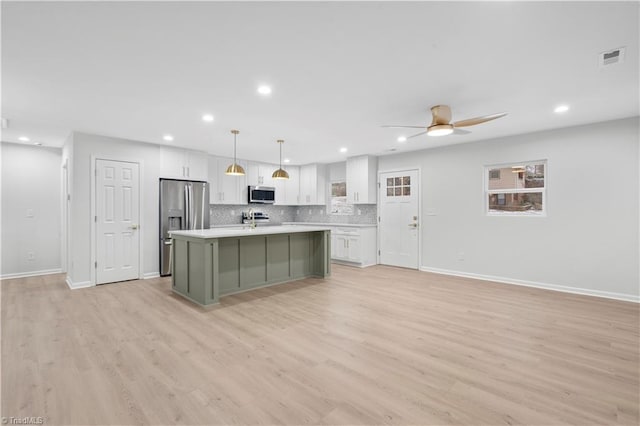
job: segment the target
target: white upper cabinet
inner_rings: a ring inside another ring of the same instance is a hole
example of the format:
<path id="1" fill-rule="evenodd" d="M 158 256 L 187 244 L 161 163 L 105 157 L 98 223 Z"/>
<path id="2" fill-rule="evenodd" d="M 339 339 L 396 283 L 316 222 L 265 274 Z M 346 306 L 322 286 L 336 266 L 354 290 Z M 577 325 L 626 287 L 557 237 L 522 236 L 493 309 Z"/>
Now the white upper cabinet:
<path id="1" fill-rule="evenodd" d="M 192 151 L 186 151 L 186 159 L 187 177 L 192 180 L 196 180 L 207 181 L 208 177 L 208 154 L 204 152 Z"/>
<path id="2" fill-rule="evenodd" d="M 310 164 L 300 167 L 300 188 L 299 205 L 318 205 L 325 204 L 326 200 L 326 183 L 326 166 L 321 164 Z"/>
<path id="3" fill-rule="evenodd" d="M 170 178 L 207 181 L 208 177 L 208 167 L 207 154 L 203 152 L 194 151 L 178 148 L 166 146 L 160 146 L 160 177 L 166 178 Z"/>
<path id="4" fill-rule="evenodd" d="M 289 179 L 273 179 L 275 190 L 275 205 L 299 205 L 300 174 L 298 166 L 285 166 L 284 169 L 289 173 Z"/>
<path id="5" fill-rule="evenodd" d="M 210 204 L 230 204 L 234 205 L 247 204 L 247 197 L 242 195 L 246 194 L 246 176 L 238 176 L 226 175 L 226 168 L 233 163 L 233 159 L 229 158 L 209 156 L 208 161 L 208 169 L 210 193 Z M 238 160 L 237 162 L 246 170 L 247 166 L 245 162 Z"/>
<path id="6" fill-rule="evenodd" d="M 271 164 L 254 162 L 249 161 L 246 170 L 247 174 L 247 185 L 258 186 L 263 186 L 274 187 L 274 181 L 271 177 L 273 173 L 279 166 Z"/>
<path id="7" fill-rule="evenodd" d="M 377 157 L 365 155 L 362 156 L 347 158 L 346 171 L 346 178 L 347 200 L 350 204 L 375 204 L 377 201 Z"/>
<path id="8" fill-rule="evenodd" d="M 300 167 L 296 166 L 288 166 L 284 168 L 289 174 L 289 179 L 285 181 L 285 205 L 299 205 L 300 201 Z"/>

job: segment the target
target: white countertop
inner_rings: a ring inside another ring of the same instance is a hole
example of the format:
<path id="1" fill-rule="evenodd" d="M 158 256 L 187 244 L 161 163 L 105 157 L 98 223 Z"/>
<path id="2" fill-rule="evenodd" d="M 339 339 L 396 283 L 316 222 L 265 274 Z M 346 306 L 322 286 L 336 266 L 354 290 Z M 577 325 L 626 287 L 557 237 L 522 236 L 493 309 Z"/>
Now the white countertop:
<path id="1" fill-rule="evenodd" d="M 360 228 L 371 227 L 377 227 L 377 224 L 362 224 L 340 223 L 326 223 L 304 222 L 284 222 L 283 225 L 307 226 L 312 226 L 333 227 L 331 228 L 340 227 L 356 227 Z"/>
<path id="2" fill-rule="evenodd" d="M 253 229 L 247 226 L 243 227 L 240 225 L 233 228 L 218 228 L 182 231 L 170 231 L 170 236 L 185 236 L 205 239 L 259 235 L 282 234 L 309 232 L 329 230 L 331 228 L 324 226 L 293 226 L 289 225 L 277 226 L 269 226 L 257 227 Z"/>

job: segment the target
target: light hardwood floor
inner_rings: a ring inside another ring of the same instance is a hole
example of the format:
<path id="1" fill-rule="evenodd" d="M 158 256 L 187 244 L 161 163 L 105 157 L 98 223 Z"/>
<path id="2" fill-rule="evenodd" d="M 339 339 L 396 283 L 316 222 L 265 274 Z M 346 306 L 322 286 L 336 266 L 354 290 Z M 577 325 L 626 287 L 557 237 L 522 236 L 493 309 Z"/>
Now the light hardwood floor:
<path id="1" fill-rule="evenodd" d="M 70 291 L 61 275 L 2 281 L 2 416 L 44 416 L 46 424 L 590 424 L 639 424 L 639 305 L 635 304 L 379 266 L 363 269 L 334 265 L 331 279 L 309 279 L 223 298 L 219 307 L 205 310 L 170 294 L 170 279 L 135 281 Z"/>

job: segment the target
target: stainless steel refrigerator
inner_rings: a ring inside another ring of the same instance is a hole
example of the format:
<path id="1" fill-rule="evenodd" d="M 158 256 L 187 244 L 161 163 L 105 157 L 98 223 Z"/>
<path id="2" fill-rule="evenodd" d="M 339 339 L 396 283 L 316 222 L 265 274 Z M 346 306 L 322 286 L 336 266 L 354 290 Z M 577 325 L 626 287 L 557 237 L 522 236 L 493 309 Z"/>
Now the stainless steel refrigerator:
<path id="1" fill-rule="evenodd" d="M 209 229 L 209 190 L 207 182 L 166 179 L 160 179 L 160 243 L 159 247 L 160 259 L 160 276 L 166 276 L 171 274 L 171 239 L 168 231 L 177 230 Z"/>

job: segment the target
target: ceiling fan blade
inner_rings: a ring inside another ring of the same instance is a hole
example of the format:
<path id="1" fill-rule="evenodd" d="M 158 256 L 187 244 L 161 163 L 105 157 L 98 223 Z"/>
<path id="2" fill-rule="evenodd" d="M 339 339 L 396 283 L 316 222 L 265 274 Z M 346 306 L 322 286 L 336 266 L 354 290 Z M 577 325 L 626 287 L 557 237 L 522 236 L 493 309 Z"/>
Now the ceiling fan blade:
<path id="1" fill-rule="evenodd" d="M 472 133 L 471 131 L 466 130 L 462 129 L 454 128 L 453 134 L 458 135 L 464 135 Z"/>
<path id="2" fill-rule="evenodd" d="M 433 119 L 432 120 L 431 126 L 436 125 L 445 125 L 450 123 L 451 119 L 451 110 L 449 106 L 445 105 L 437 105 L 431 108 L 431 110 Z"/>
<path id="3" fill-rule="evenodd" d="M 495 114 L 463 120 L 452 123 L 454 127 L 462 127 L 471 126 L 479 124 L 496 119 L 503 117 L 507 115 L 507 113 L 498 113 Z"/>
<path id="4" fill-rule="evenodd" d="M 407 137 L 407 139 L 410 139 L 427 133 L 426 129 L 425 131 L 412 135 Z"/>
<path id="5" fill-rule="evenodd" d="M 415 128 L 424 129 L 428 126 L 412 126 L 394 125 L 383 125 L 379 127 L 388 128 Z"/>

